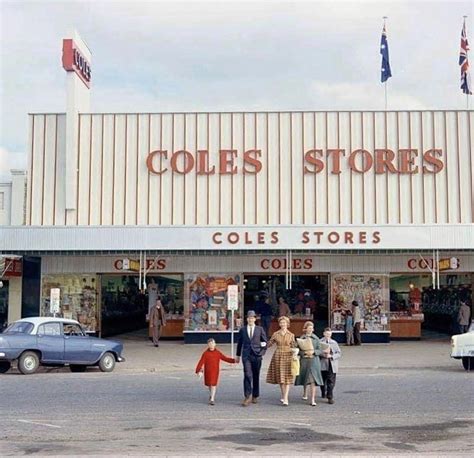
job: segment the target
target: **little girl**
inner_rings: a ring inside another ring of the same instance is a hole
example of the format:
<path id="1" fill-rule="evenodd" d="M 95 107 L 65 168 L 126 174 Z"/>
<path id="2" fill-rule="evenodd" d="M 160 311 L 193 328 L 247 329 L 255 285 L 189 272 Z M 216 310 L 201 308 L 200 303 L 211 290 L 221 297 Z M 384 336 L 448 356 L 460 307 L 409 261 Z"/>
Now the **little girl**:
<path id="1" fill-rule="evenodd" d="M 211 405 L 215 405 L 215 395 L 219 377 L 220 367 L 220 360 L 230 363 L 234 363 L 236 362 L 234 358 L 229 358 L 216 349 L 216 343 L 214 339 L 211 338 L 207 340 L 208 349 L 204 351 L 196 367 L 195 373 L 202 377 L 202 369 L 204 365 L 204 384 L 209 387 L 210 394 L 209 403 Z"/>

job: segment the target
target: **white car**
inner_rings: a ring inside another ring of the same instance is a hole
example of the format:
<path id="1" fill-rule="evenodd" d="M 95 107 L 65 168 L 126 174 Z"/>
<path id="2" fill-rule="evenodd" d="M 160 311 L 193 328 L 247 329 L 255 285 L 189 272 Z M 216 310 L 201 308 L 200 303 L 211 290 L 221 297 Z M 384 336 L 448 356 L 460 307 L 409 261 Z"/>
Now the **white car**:
<path id="1" fill-rule="evenodd" d="M 451 341 L 451 357 L 457 359 L 461 359 L 464 368 L 468 371 L 474 370 L 474 321 L 472 321 L 469 329 L 467 333 L 452 336 Z"/>

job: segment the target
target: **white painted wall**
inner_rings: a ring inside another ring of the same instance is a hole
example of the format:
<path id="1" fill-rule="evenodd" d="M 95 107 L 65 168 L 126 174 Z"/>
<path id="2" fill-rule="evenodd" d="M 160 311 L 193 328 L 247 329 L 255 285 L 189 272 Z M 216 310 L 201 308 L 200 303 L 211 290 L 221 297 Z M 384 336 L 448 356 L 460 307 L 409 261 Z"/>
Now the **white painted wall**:
<path id="1" fill-rule="evenodd" d="M 12 184 L 10 181 L 5 183 L 0 183 L 0 226 L 7 226 L 11 224 L 11 204 Z"/>

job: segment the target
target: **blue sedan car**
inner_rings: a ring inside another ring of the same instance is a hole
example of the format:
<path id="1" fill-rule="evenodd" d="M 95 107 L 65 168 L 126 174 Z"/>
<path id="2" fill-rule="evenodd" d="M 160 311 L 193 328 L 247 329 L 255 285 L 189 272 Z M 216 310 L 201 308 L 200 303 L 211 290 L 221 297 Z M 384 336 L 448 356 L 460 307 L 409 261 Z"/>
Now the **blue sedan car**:
<path id="1" fill-rule="evenodd" d="M 41 366 L 58 366 L 69 365 L 71 372 L 84 372 L 87 366 L 98 366 L 102 372 L 113 372 L 116 362 L 124 361 L 122 355 L 123 345 L 119 342 L 87 336 L 77 321 L 59 318 L 45 317 L 34 317 L 22 319 L 11 324 L 0 336 L 0 373 L 4 373 L 9 370 L 13 361 L 18 360 L 18 370 L 24 374 L 33 374 Z"/>

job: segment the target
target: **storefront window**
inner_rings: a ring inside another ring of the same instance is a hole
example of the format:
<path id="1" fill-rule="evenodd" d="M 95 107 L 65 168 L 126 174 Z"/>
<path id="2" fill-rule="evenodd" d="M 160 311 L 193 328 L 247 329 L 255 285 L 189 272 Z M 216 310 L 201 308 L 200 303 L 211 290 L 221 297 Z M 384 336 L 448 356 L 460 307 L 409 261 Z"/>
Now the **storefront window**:
<path id="1" fill-rule="evenodd" d="M 389 330 L 389 315 L 388 304 L 389 300 L 388 281 L 388 276 L 380 275 L 333 275 L 331 282 L 332 291 L 330 321 L 331 328 L 336 331 L 345 331 L 345 319 L 347 312 L 352 309 L 352 301 L 357 301 L 359 305 L 362 319 L 361 326 L 361 330 L 373 332 Z"/>
<path id="2" fill-rule="evenodd" d="M 51 288 L 60 288 L 60 313 L 55 315 L 79 321 L 86 332 L 95 333 L 99 331 L 100 324 L 97 295 L 97 276 L 93 275 L 48 275 L 43 277 L 42 284 L 41 316 L 52 316 L 50 308 L 50 302 Z"/>
<path id="3" fill-rule="evenodd" d="M 183 317 L 183 279 L 182 275 L 163 274 L 150 276 L 146 278 L 147 287 L 144 294 L 140 292 L 138 275 L 105 275 L 101 276 L 102 294 L 102 334 L 111 335 L 148 327 L 146 319 L 150 309 L 155 304 L 158 297 L 160 297 L 166 312 L 167 319 L 178 319 Z"/>
<path id="4" fill-rule="evenodd" d="M 185 285 L 186 289 L 185 294 L 186 299 L 184 317 L 185 315 L 185 331 L 226 331 L 230 330 L 230 322 L 231 312 L 227 310 L 227 287 L 230 285 L 238 285 L 241 292 L 241 274 L 227 274 L 223 275 L 215 274 L 191 274 L 185 276 Z M 242 302 L 240 299 L 239 310 L 234 313 L 235 323 L 236 328 L 240 327 L 242 323 Z"/>
<path id="5" fill-rule="evenodd" d="M 424 318 L 424 328 L 449 333 L 456 330 L 456 321 L 461 299 L 470 303 L 472 296 L 472 274 L 440 274 L 439 289 L 433 286 L 433 279 L 431 275 L 417 275 L 395 274 L 390 277 L 390 309 L 393 316 L 412 316 L 423 312 Z"/>

